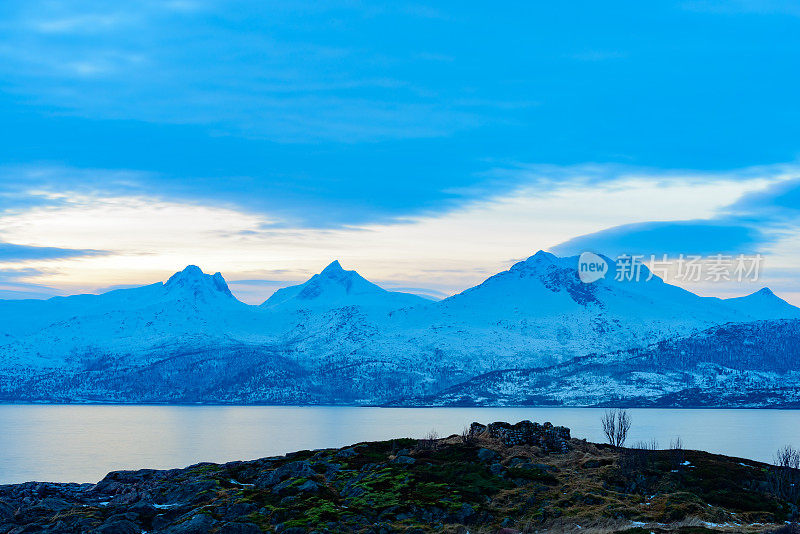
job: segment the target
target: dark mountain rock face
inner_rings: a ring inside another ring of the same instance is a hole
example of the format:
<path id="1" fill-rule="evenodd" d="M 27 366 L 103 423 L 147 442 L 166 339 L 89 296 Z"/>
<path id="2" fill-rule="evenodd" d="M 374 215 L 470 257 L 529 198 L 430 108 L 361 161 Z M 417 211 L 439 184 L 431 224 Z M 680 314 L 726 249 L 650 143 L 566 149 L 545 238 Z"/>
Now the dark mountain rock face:
<path id="1" fill-rule="evenodd" d="M 794 408 L 800 406 L 800 320 L 780 320 L 715 326 L 691 336 L 657 342 L 650 346 L 576 358 L 559 365 L 547 367 L 505 370 L 488 373 L 452 387 L 437 395 L 415 399 L 410 402 L 423 405 L 545 405 L 673 407 L 764 407 Z M 582 384 L 580 389 L 575 387 L 576 382 Z M 583 390 L 596 391 L 587 395 Z"/>

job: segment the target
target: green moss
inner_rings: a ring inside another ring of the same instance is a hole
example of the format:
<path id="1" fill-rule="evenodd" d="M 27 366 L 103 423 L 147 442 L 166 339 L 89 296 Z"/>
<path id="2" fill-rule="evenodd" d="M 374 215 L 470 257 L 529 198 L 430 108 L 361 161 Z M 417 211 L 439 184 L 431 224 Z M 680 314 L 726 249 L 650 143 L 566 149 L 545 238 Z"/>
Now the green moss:
<path id="1" fill-rule="evenodd" d="M 446 463 L 413 466 L 413 473 L 416 479 L 422 482 L 445 484 L 453 494 L 458 495 L 465 501 L 471 503 L 481 503 L 485 501 L 485 497 L 490 497 L 505 489 L 510 489 L 514 487 L 511 481 L 493 475 L 484 463 L 455 461 Z"/>
<path id="2" fill-rule="evenodd" d="M 318 499 L 311 499 L 304 502 L 302 507 L 303 517 L 286 522 L 286 526 L 322 526 L 326 523 L 332 521 L 339 521 L 341 514 L 341 510 L 333 503 L 329 501 Z"/>
<path id="3" fill-rule="evenodd" d="M 420 482 L 414 485 L 410 493 L 410 497 L 413 502 L 423 504 L 437 504 L 443 499 L 453 494 L 447 484 L 441 483 Z"/>
<path id="4" fill-rule="evenodd" d="M 257 512 L 253 512 L 247 516 L 248 520 L 260 528 L 263 532 L 268 532 L 274 530 L 269 520 L 269 516 L 261 514 Z"/>
<path id="5" fill-rule="evenodd" d="M 214 464 L 207 464 L 190 468 L 182 475 L 186 478 L 207 477 L 212 477 L 221 473 L 222 471 L 221 466 Z"/>

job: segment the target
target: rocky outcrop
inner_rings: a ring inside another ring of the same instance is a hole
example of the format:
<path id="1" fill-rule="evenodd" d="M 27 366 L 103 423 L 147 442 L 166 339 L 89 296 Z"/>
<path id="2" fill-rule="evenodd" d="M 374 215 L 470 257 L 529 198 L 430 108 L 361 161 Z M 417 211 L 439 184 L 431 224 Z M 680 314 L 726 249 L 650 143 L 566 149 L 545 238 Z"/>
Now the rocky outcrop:
<path id="1" fill-rule="evenodd" d="M 473 437 L 486 436 L 493 439 L 499 439 L 505 446 L 526 445 L 534 445 L 546 452 L 565 452 L 569 449 L 570 429 L 562 426 L 555 426 L 548 422 L 541 424 L 524 420 L 512 425 L 506 422 L 496 422 L 485 425 L 475 422 L 470 426 L 469 435 Z"/>

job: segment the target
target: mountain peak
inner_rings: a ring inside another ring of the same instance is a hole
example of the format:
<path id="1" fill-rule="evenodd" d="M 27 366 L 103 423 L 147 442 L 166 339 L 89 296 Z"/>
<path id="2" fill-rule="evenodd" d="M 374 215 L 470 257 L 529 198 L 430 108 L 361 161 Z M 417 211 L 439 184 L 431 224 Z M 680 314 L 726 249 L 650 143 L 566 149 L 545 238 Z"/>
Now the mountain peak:
<path id="1" fill-rule="evenodd" d="M 552 265 L 559 265 L 563 262 L 564 258 L 560 258 L 551 253 L 547 252 L 543 250 L 539 250 L 533 255 L 524 260 L 517 262 L 509 270 L 515 272 L 519 271 L 532 272 L 537 272 Z"/>
<path id="2" fill-rule="evenodd" d="M 758 295 L 768 297 L 774 297 L 776 296 L 773 291 L 769 288 L 765 287 L 754 293 L 754 295 Z"/>
<path id="3" fill-rule="evenodd" d="M 524 263 L 545 264 L 550 264 L 554 262 L 560 258 L 551 253 L 547 252 L 543 250 L 539 250 L 533 255 L 526 259 Z"/>
<path id="4" fill-rule="evenodd" d="M 370 307 L 393 309 L 426 303 L 425 299 L 416 295 L 388 291 L 362 277 L 356 270 L 344 270 L 338 260 L 334 260 L 318 274 L 313 275 L 310 279 L 301 284 L 280 289 L 262 304 L 263 307 L 272 308 L 280 307 L 292 309 L 311 308 L 333 308 L 351 305 L 362 305 Z"/>
<path id="5" fill-rule="evenodd" d="M 726 305 L 730 306 L 744 314 L 753 315 L 760 319 L 791 319 L 800 318 L 800 309 L 787 302 L 775 294 L 767 287 L 763 288 L 746 296 L 724 299 L 722 300 Z"/>
<path id="6" fill-rule="evenodd" d="M 341 266 L 339 260 L 333 260 L 328 266 L 323 269 L 320 274 L 331 274 L 344 272 L 344 270 Z"/>
<path id="7" fill-rule="evenodd" d="M 197 265 L 187 265 L 184 269 L 175 273 L 168 279 L 167 284 L 175 284 L 184 281 L 197 280 L 201 279 L 204 274 L 202 270 Z"/>
<path id="8" fill-rule="evenodd" d="M 746 299 L 749 301 L 759 300 L 778 301 L 785 302 L 781 298 L 776 295 L 772 290 L 767 287 L 760 288 L 761 289 L 746 295 L 742 297 L 738 297 L 738 299 Z M 734 301 L 735 299 L 728 299 L 726 300 Z"/>
<path id="9" fill-rule="evenodd" d="M 221 293 L 232 298 L 233 296 L 227 284 L 220 272 L 211 275 L 205 274 L 197 265 L 189 265 L 182 270 L 172 275 L 166 282 L 165 287 L 169 290 L 174 290 L 178 288 L 184 288 L 193 290 L 195 294 L 203 290 L 209 291 L 213 293 Z"/>
<path id="10" fill-rule="evenodd" d="M 540 259 L 538 260 L 547 259 L 552 259 L 557 257 L 553 254 L 540 249 L 532 256 L 528 259 Z"/>

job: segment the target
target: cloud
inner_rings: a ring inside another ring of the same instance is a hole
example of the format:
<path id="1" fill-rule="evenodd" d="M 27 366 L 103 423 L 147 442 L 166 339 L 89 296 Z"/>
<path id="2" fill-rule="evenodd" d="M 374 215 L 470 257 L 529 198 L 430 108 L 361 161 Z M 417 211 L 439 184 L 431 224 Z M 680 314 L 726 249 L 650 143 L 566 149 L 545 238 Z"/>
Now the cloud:
<path id="1" fill-rule="evenodd" d="M 393 287 L 429 288 L 435 294 L 451 294 L 483 280 L 486 276 L 510 265 L 510 258 L 526 257 L 539 249 L 548 249 L 579 236 L 625 225 L 627 233 L 646 232 L 665 236 L 669 228 L 692 232 L 685 221 L 695 221 L 695 230 L 712 220 L 747 193 L 767 188 L 781 178 L 771 175 L 742 178 L 741 173 L 681 175 L 649 174 L 643 169 L 599 170 L 587 176 L 579 167 L 540 175 L 529 168 L 519 183 L 485 197 L 471 196 L 445 210 L 433 210 L 385 221 L 327 227 L 297 224 L 261 210 L 246 210 L 231 202 L 165 199 L 129 185 L 121 174 L 120 183 L 127 194 L 109 195 L 98 182 L 76 194 L 44 188 L 28 192 L 36 201 L 8 209 L 0 217 L 0 233 L 5 239 L 34 246 L 114 251 L 108 254 L 60 259 L 58 270 L 37 276 L 35 281 L 69 291 L 90 291 L 120 283 L 146 283 L 162 280 L 186 264 L 199 264 L 208 272 L 221 271 L 244 299 L 256 303 L 285 282 L 304 280 L 336 258 L 374 280 L 394 282 Z M 728 231 L 730 240 L 745 238 L 719 227 L 716 232 Z M 40 264 L 28 261 L 26 267 L 41 268 Z M 663 222 L 648 227 L 655 220 Z"/>
<path id="2" fill-rule="evenodd" d="M 750 193 L 744 196 L 730 207 L 728 211 L 770 223 L 783 224 L 800 224 L 800 176 L 793 179 L 779 182 L 764 190 Z"/>
<path id="3" fill-rule="evenodd" d="M 152 188 L 154 182 L 158 180 L 158 174 L 141 171 L 132 171 L 121 169 L 84 169 L 52 164 L 42 165 L 0 166 L 0 218 L 4 212 L 40 206 L 56 207 L 65 205 L 70 197 L 76 197 L 88 195 L 133 195 Z"/>
<path id="4" fill-rule="evenodd" d="M 586 251 L 593 251 L 615 257 L 623 254 L 661 257 L 664 253 L 672 258 L 680 255 L 751 254 L 762 251 L 771 238 L 755 227 L 717 220 L 693 220 L 691 221 L 650 222 L 622 225 L 571 239 L 552 248 L 551 251 L 559 255 L 576 255 Z"/>
<path id="5" fill-rule="evenodd" d="M 0 269 L 0 281 L 7 282 L 14 282 L 24 278 L 37 276 L 43 274 L 43 271 L 39 269 L 27 268 L 14 268 L 12 269 Z"/>
<path id="6" fill-rule="evenodd" d="M 548 174 L 544 168 L 514 162 L 550 162 L 570 175 L 569 164 L 590 161 L 623 161 L 642 166 L 719 169 L 785 159 L 796 153 L 795 80 L 778 33 L 756 46 L 735 39 L 737 27 L 691 25 L 696 31 L 678 42 L 671 37 L 690 15 L 679 10 L 636 8 L 625 16 L 591 5 L 580 21 L 558 16 L 558 8 L 545 3 L 518 10 L 496 10 L 489 20 L 479 9 L 450 6 L 369 5 L 358 2 L 117 1 L 112 3 L 9 0 L 0 7 L 0 74 L 4 81 L 0 104 L 0 142 L 8 163 L 84 170 L 84 178 L 52 176 L 50 187 L 61 192 L 82 192 L 87 183 L 106 196 L 131 194 L 116 186 L 110 172 L 136 168 L 140 193 L 175 202 L 217 203 L 267 214 L 298 226 L 333 227 L 381 222 L 458 208 L 466 201 L 504 193 L 523 182 L 524 172 Z M 645 34 L 654 20 L 663 27 L 644 44 L 624 26 L 642 16 Z M 713 61 L 691 52 L 706 45 L 720 48 Z M 741 78 L 756 65 L 769 72 Z M 592 62 L 625 56 L 625 61 Z M 525 50 L 512 58 L 507 50 Z M 672 73 L 670 61 L 683 67 Z"/>
<path id="7" fill-rule="evenodd" d="M 96 33 L 114 30 L 127 23 L 131 22 L 132 18 L 130 13 L 123 15 L 111 13 L 86 13 L 80 15 L 46 18 L 36 21 L 31 25 L 34 30 L 47 34 L 79 34 Z"/>
<path id="8" fill-rule="evenodd" d="M 666 274 L 668 281 L 704 295 L 715 296 L 741 296 L 767 285 L 795 304 L 800 304 L 800 297 L 796 277 L 791 277 L 788 273 L 796 273 L 800 260 L 800 251 L 796 245 L 800 236 L 800 179 L 794 166 L 785 166 L 777 174 L 765 173 L 776 178 L 748 191 L 742 190 L 740 195 L 702 219 L 667 221 L 651 221 L 620 225 L 577 236 L 551 248 L 554 253 L 575 255 L 588 250 L 615 256 L 620 254 L 643 255 L 646 262 L 653 256 L 658 262 L 665 253 L 673 260 L 681 255 L 698 255 L 709 259 L 718 254 L 735 256 L 761 254 L 763 258 L 762 273 L 758 280 L 751 282 L 706 283 L 702 281 L 686 282 L 674 278 L 676 266 L 674 261 Z M 751 176 L 756 169 L 750 169 L 743 173 Z"/>
<path id="9" fill-rule="evenodd" d="M 0 299 L 14 300 L 23 299 L 47 299 L 56 296 L 63 295 L 63 291 L 54 288 L 50 288 L 46 286 L 34 284 L 12 284 L 0 282 Z"/>
<path id="10" fill-rule="evenodd" d="M 61 262 L 62 269 L 37 278 L 61 289 L 159 278 L 190 262 L 242 276 L 261 270 L 289 269 L 287 273 L 262 275 L 271 281 L 298 278 L 343 253 L 367 275 L 413 287 L 431 283 L 444 293 L 460 289 L 518 257 L 590 234 L 614 241 L 648 235 L 669 246 L 668 233 L 708 232 L 730 246 L 757 239 L 790 265 L 795 228 L 791 185 L 775 185 L 797 175 L 786 166 L 752 167 L 797 156 L 796 47 L 783 36 L 798 33 L 794 5 L 790 0 L 757 0 L 695 4 L 698 9 L 749 13 L 742 17 L 682 11 L 684 5 L 639 3 L 620 11 L 589 3 L 580 17 L 564 17 L 556 3 L 531 3 L 518 9 L 483 10 L 470 5 L 372 5 L 349 1 L 292 2 L 119 0 L 114 2 L 9 0 L 0 4 L 0 142 L 5 166 L 0 169 L 0 235 L 4 241 L 36 247 L 114 252 L 26 262 Z"/>
<path id="11" fill-rule="evenodd" d="M 0 262 L 4 263 L 25 261 L 32 260 L 57 260 L 59 259 L 102 255 L 109 253 L 106 251 L 87 249 L 79 249 L 39 246 L 34 246 L 0 242 Z"/>
<path id="12" fill-rule="evenodd" d="M 344 11 L 354 21 L 379 16 L 414 20 L 420 18 L 444 23 L 437 10 L 424 6 L 406 7 L 389 11 L 337 3 L 321 4 L 312 10 L 296 5 L 261 8 L 244 4 L 131 2 L 120 1 L 108 7 L 86 4 L 56 9 L 37 9 L 34 2 L 9 12 L 10 21 L 0 41 L 0 73 L 10 78 L 11 91 L 46 109 L 65 114 L 109 120 L 135 120 L 158 123 L 201 125 L 213 132 L 290 143 L 328 141 L 345 143 L 374 142 L 390 139 L 442 137 L 477 125 L 482 112 L 467 106 L 455 107 L 450 98 L 438 92 L 419 88 L 406 76 L 387 76 L 381 65 L 410 61 L 416 50 L 395 58 L 361 44 L 351 45 L 330 35 L 329 19 L 317 20 L 326 13 Z M 240 16 L 253 20 L 253 25 L 220 24 L 222 19 Z M 298 15 L 309 19 L 306 23 L 322 31 L 298 31 Z M 207 38 L 210 25 L 216 39 Z"/>
<path id="13" fill-rule="evenodd" d="M 437 301 L 446 298 L 453 294 L 433 288 L 417 287 L 410 287 L 396 281 L 373 281 L 379 286 L 389 291 L 401 292 L 414 294 L 432 300 Z"/>
<path id="14" fill-rule="evenodd" d="M 0 269 L 0 299 L 43 299 L 63 294 L 63 291 L 55 288 L 40 284 L 24 282 L 25 279 L 32 278 L 42 275 L 45 272 L 39 269 L 27 268 L 15 268 L 13 269 Z"/>

